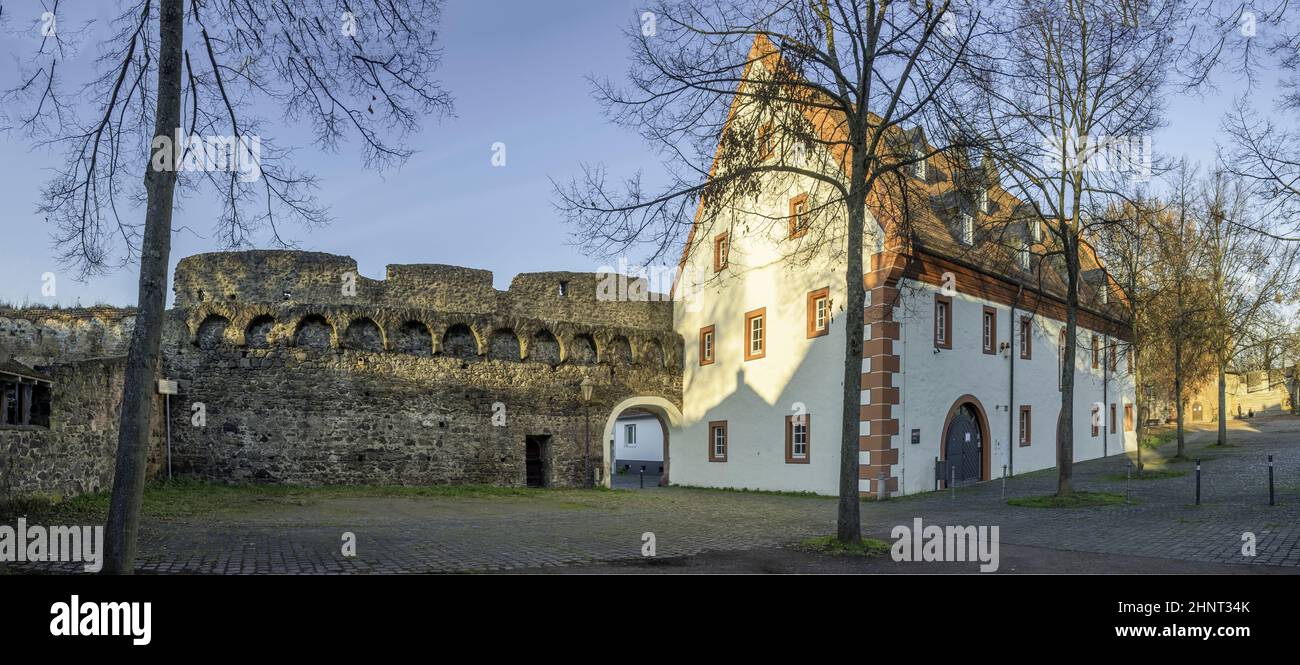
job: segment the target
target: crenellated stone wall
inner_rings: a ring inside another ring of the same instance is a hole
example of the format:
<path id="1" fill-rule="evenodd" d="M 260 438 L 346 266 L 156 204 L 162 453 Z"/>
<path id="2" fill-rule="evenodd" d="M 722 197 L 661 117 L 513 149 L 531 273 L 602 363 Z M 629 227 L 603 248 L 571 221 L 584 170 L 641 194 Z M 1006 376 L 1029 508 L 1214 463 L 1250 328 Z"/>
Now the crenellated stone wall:
<path id="1" fill-rule="evenodd" d="M 662 300 L 618 301 L 599 299 L 600 275 L 564 272 L 520 274 L 505 292 L 493 289 L 491 272 L 445 265 L 391 265 L 382 281 L 359 276 L 352 258 L 309 252 L 253 251 L 204 254 L 181 259 L 174 278 L 175 307 L 168 312 L 162 343 L 162 377 L 179 381 L 170 412 L 175 473 L 232 482 L 419 484 L 466 483 L 525 485 L 527 438 L 544 439 L 543 474 L 547 485 L 580 485 L 588 453 L 593 476 L 600 477 L 603 424 L 615 405 L 631 396 L 655 396 L 681 406 L 683 341 L 672 327 L 671 303 Z M 121 372 L 104 383 L 95 356 L 125 353 L 135 315 L 130 309 L 101 308 L 86 310 L 0 310 L 0 349 L 33 366 L 57 368 L 51 429 L 0 433 L 10 493 L 91 491 L 110 482 L 121 397 Z M 164 417 L 155 417 L 154 471 L 162 470 Z M 584 406 L 579 386 L 585 378 L 594 384 L 592 402 Z M 120 370 L 121 358 L 104 362 Z"/>
<path id="2" fill-rule="evenodd" d="M 682 339 L 672 328 L 670 303 L 663 301 L 603 301 L 596 296 L 601 276 L 561 272 L 517 275 L 507 292 L 493 289 L 491 272 L 445 265 L 392 265 L 382 281 L 358 276 L 353 259 L 317 253 L 255 251 L 198 255 L 180 261 L 175 279 L 176 299 L 165 336 L 164 373 L 181 385 L 173 410 L 174 461 L 178 472 L 215 479 L 313 484 L 338 483 L 442 484 L 459 483 L 525 484 L 527 436 L 549 437 L 543 466 L 547 485 L 581 484 L 584 454 L 590 453 L 593 476 L 600 474 L 601 428 L 614 405 L 630 396 L 651 395 L 681 404 Z M 588 376 L 595 385 L 590 411 L 594 432 L 588 448 L 580 383 Z"/>

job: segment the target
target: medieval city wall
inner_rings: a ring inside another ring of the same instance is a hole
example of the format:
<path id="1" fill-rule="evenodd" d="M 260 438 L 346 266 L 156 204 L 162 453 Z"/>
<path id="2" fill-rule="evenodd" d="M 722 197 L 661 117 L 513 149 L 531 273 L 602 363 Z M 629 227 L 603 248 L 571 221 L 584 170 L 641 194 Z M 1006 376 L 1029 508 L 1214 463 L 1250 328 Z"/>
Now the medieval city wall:
<path id="1" fill-rule="evenodd" d="M 525 485 L 527 438 L 546 441 L 541 458 L 546 485 L 568 486 L 581 484 L 587 424 L 579 386 L 586 377 L 592 381 L 590 464 L 595 478 L 601 475 L 601 431 L 615 404 L 634 396 L 655 396 L 681 406 L 682 338 L 673 331 L 670 304 L 657 298 L 635 301 L 597 298 L 600 276 L 562 272 L 520 274 L 505 292 L 493 289 L 491 272 L 444 265 L 390 265 L 383 281 L 359 276 L 352 258 L 309 252 L 253 251 L 204 254 L 180 260 L 174 277 L 175 307 L 168 312 L 162 343 L 161 377 L 178 381 L 179 393 L 170 399 L 174 473 L 228 482 L 419 484 L 478 483 Z M 0 353 L 50 374 L 54 381 L 50 428 L 0 428 L 0 497 L 36 493 L 69 495 L 108 487 L 112 480 L 125 355 L 135 316 L 130 308 L 0 310 Z M 151 476 L 165 472 L 165 420 L 158 396 L 151 452 Z"/>
<path id="2" fill-rule="evenodd" d="M 599 301 L 597 275 L 559 272 L 518 275 L 507 292 L 494 290 L 490 272 L 442 265 L 389 266 L 385 281 L 360 277 L 351 258 L 300 252 L 244 252 L 200 255 L 181 260 L 175 277 L 176 301 L 164 338 L 164 376 L 178 380 L 181 394 L 173 398 L 173 461 L 179 473 L 222 480 L 297 483 L 445 484 L 456 483 L 526 484 L 526 438 L 545 436 L 544 473 L 548 486 L 581 484 L 586 426 L 579 385 L 588 376 L 593 383 L 590 453 L 593 476 L 601 473 L 601 429 L 613 406 L 631 395 L 658 396 L 681 405 L 682 339 L 672 330 L 670 303 Z"/>

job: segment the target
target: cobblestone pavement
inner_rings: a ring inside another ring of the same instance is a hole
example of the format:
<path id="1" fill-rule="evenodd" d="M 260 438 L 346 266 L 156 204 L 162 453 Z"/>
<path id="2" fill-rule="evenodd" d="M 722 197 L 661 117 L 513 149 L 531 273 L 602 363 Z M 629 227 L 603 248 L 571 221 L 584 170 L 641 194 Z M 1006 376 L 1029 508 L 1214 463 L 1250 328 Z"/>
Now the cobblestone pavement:
<path id="1" fill-rule="evenodd" d="M 451 498 L 329 498 L 296 502 L 267 501 L 267 506 L 245 514 L 178 520 L 144 519 L 138 570 L 159 573 L 302 573 L 331 574 L 515 570 L 640 558 L 644 534 L 653 532 L 657 557 L 678 557 L 713 551 L 766 549 L 833 532 L 836 504 L 833 498 L 675 488 L 622 491 L 558 490 L 525 497 Z M 999 526 L 1002 543 L 1060 550 L 1261 566 L 1276 572 L 1300 572 L 1300 418 L 1256 422 L 1233 431 L 1235 448 L 1205 448 L 1213 433 L 1196 434 L 1188 454 L 1203 456 L 1202 506 L 1193 506 L 1195 474 L 1190 462 L 1165 467 L 1188 472 L 1180 477 L 1126 482 L 1123 455 L 1075 465 L 1075 489 L 1129 493 L 1133 500 L 1129 505 L 1079 509 L 1044 509 L 1007 506 L 1001 480 L 960 489 L 955 493 L 929 493 L 861 505 L 865 534 L 888 539 L 891 528 L 919 517 L 927 524 Z M 1056 487 L 1053 469 L 1010 479 L 1004 484 L 1006 497 L 1049 494 Z M 1277 506 L 1268 506 L 1266 455 L 1276 455 Z M 345 559 L 341 554 L 344 531 L 356 534 L 357 557 Z M 1242 556 L 1243 532 L 1255 534 L 1257 557 Z"/>

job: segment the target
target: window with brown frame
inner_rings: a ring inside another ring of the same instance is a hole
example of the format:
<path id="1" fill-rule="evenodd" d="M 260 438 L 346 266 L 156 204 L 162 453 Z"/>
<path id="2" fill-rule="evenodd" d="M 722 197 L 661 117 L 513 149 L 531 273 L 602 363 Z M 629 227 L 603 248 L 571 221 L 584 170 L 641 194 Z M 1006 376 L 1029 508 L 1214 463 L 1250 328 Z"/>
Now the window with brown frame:
<path id="1" fill-rule="evenodd" d="M 1098 336 L 1094 333 L 1091 337 L 1091 366 L 1094 370 L 1100 366 L 1100 345 Z"/>
<path id="2" fill-rule="evenodd" d="M 710 421 L 708 427 L 708 458 L 710 462 L 725 462 L 727 457 L 728 431 L 728 425 L 727 421 Z"/>
<path id="3" fill-rule="evenodd" d="M 1109 369 L 1113 374 L 1117 369 L 1118 358 L 1117 347 L 1115 340 L 1110 340 L 1108 346 L 1108 355 L 1107 359 L 1108 361 Z"/>
<path id="4" fill-rule="evenodd" d="M 1090 412 L 1090 419 L 1091 423 L 1090 428 L 1091 436 L 1095 438 L 1100 435 L 1100 427 L 1099 422 L 1102 415 L 1100 405 L 1095 404 Z"/>
<path id="5" fill-rule="evenodd" d="M 720 272 L 728 266 L 730 245 L 729 240 L 729 233 L 725 232 L 716 236 L 714 240 L 714 272 Z"/>
<path id="6" fill-rule="evenodd" d="M 699 364 L 702 366 L 714 363 L 715 345 L 715 325 L 710 325 L 700 329 L 699 350 Z"/>
<path id="7" fill-rule="evenodd" d="M 1021 405 L 1019 408 L 1019 445 L 1023 447 L 1031 445 L 1032 433 L 1032 424 L 1031 407 L 1027 405 Z"/>
<path id="8" fill-rule="evenodd" d="M 745 313 L 744 338 L 745 350 L 744 359 L 748 361 L 765 357 L 765 307 Z"/>
<path id="9" fill-rule="evenodd" d="M 1129 347 L 1126 351 L 1126 367 L 1127 373 L 1132 374 L 1134 373 L 1134 356 L 1132 347 Z"/>
<path id="10" fill-rule="evenodd" d="M 807 413 L 799 415 L 787 415 L 785 419 L 785 450 L 786 464 L 805 464 L 809 462 L 810 454 L 810 417 Z"/>
<path id="11" fill-rule="evenodd" d="M 1110 418 L 1109 425 L 1109 432 L 1112 434 L 1116 433 L 1117 408 L 1115 403 L 1111 403 L 1109 413 Z"/>
<path id="12" fill-rule="evenodd" d="M 790 199 L 789 206 L 789 238 L 793 239 L 805 235 L 808 229 L 810 217 L 808 195 L 804 193 Z"/>
<path id="13" fill-rule="evenodd" d="M 934 323 L 934 344 L 936 348 L 947 349 L 952 349 L 952 301 L 951 297 L 935 294 Z"/>
<path id="14" fill-rule="evenodd" d="M 1134 418 L 1133 405 L 1129 404 L 1124 405 L 1125 432 L 1134 431 Z"/>
<path id="15" fill-rule="evenodd" d="M 1020 338 L 1019 342 L 1020 348 L 1020 359 L 1032 359 L 1032 318 L 1028 316 L 1022 316 L 1020 320 Z"/>
<path id="16" fill-rule="evenodd" d="M 828 334 L 831 314 L 830 307 L 829 288 L 825 287 L 808 293 L 807 300 L 807 338 L 813 338 Z"/>
<path id="17" fill-rule="evenodd" d="M 763 124 L 759 129 L 758 137 L 759 143 L 759 156 L 761 161 L 765 161 L 769 159 L 774 155 L 775 149 L 774 132 L 773 123 L 769 121 Z"/>
<path id="18" fill-rule="evenodd" d="M 997 334 L 996 330 L 997 316 L 996 308 L 985 306 L 982 313 L 982 346 L 984 354 L 995 354 L 997 350 Z"/>

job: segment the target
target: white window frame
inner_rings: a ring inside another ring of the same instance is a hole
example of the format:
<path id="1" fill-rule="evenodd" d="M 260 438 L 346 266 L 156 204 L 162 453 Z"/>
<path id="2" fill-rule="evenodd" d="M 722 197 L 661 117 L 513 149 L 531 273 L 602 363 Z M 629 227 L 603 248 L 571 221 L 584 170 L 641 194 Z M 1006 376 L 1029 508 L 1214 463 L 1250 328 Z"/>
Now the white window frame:
<path id="1" fill-rule="evenodd" d="M 627 423 L 624 427 L 624 443 L 625 447 L 636 447 L 636 433 L 637 429 L 635 423 Z"/>
<path id="2" fill-rule="evenodd" d="M 826 329 L 828 324 L 828 320 L 829 306 L 828 308 L 829 299 L 826 295 L 815 299 L 814 303 L 815 315 L 815 331 L 822 331 Z"/>
<path id="3" fill-rule="evenodd" d="M 961 243 L 967 246 L 973 246 L 974 242 L 974 216 L 963 213 L 961 216 Z"/>
<path id="4" fill-rule="evenodd" d="M 808 452 L 808 422 L 802 417 L 795 417 L 791 423 L 791 457 L 795 459 L 806 459 Z M 799 440 L 802 435 L 802 441 Z M 802 446 L 802 452 L 799 451 Z"/>
<path id="5" fill-rule="evenodd" d="M 935 338 L 939 343 L 944 344 L 949 343 L 946 337 L 947 321 L 947 317 L 950 316 L 949 307 L 949 303 L 945 301 L 938 301 L 936 304 L 936 312 L 935 323 L 936 327 L 935 334 Z"/>
<path id="6" fill-rule="evenodd" d="M 755 355 L 762 354 L 764 350 L 764 315 L 760 314 L 750 318 L 749 333 L 749 341 L 750 355 Z"/>

